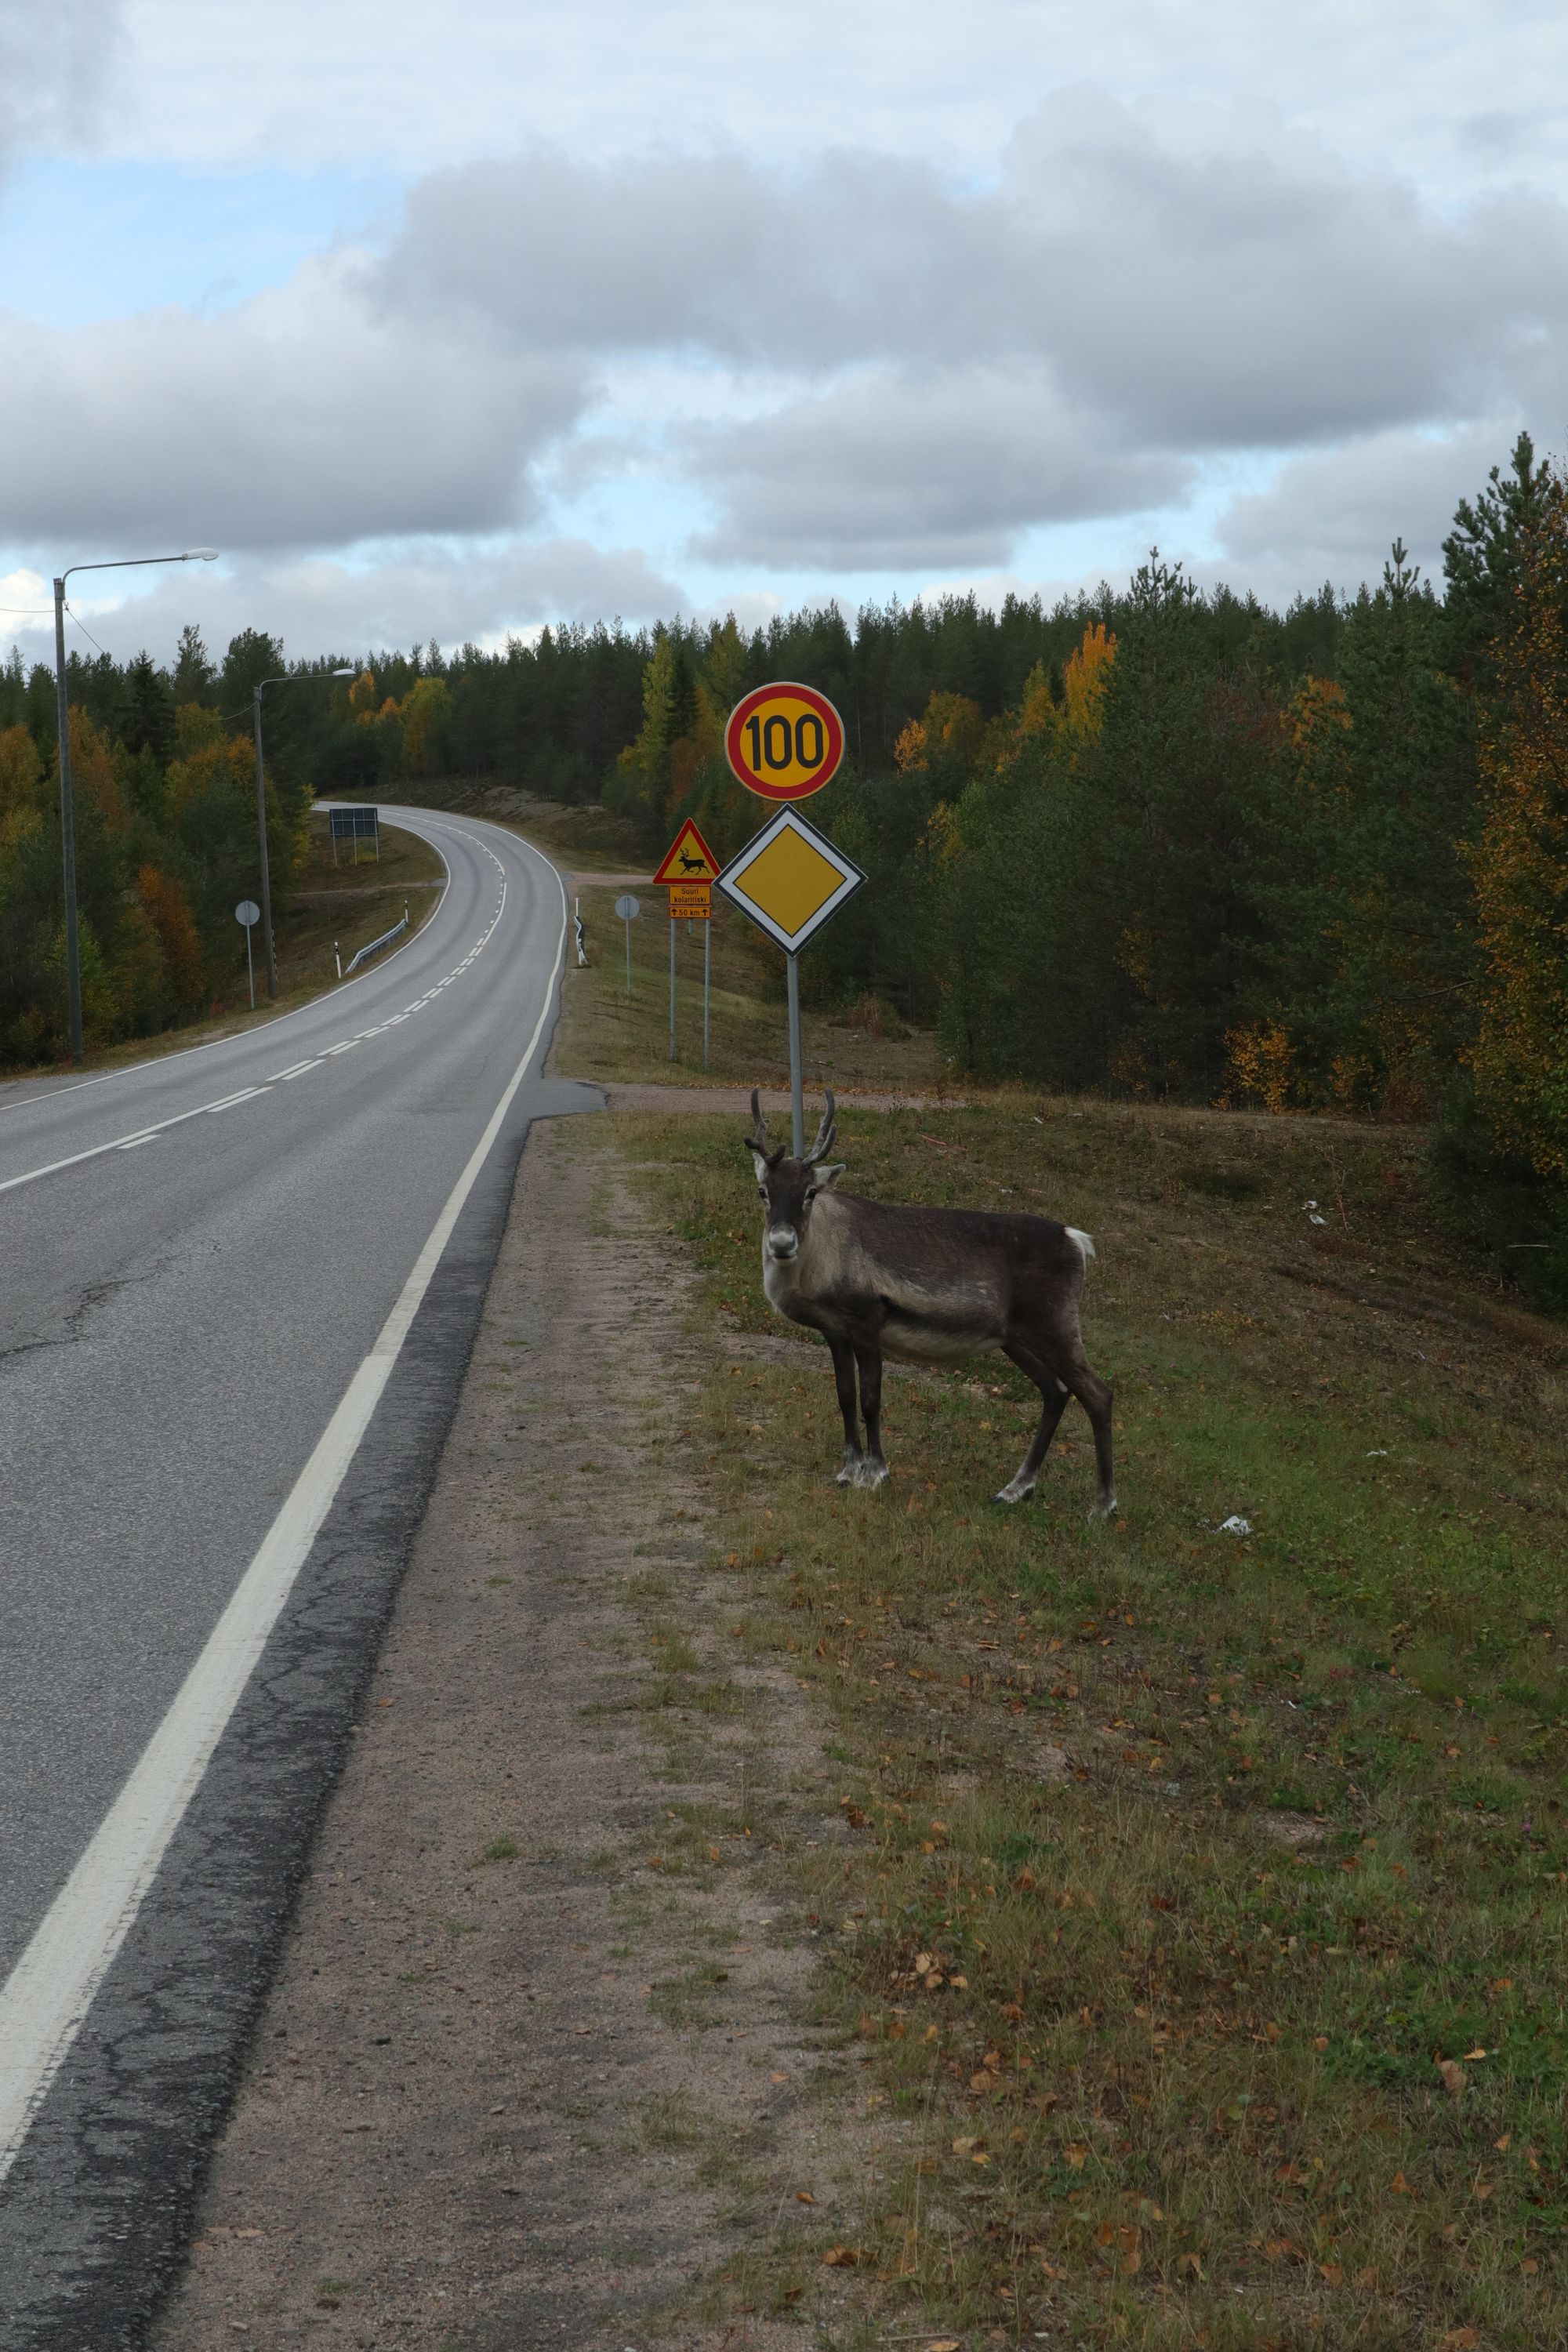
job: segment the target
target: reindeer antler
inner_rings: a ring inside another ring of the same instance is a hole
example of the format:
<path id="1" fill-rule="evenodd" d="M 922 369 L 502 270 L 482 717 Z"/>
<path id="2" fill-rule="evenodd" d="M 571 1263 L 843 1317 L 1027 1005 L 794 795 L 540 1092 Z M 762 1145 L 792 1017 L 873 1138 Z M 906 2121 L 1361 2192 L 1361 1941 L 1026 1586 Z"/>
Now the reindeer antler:
<path id="1" fill-rule="evenodd" d="M 753 1088 L 751 1095 L 751 1106 L 752 1116 L 752 1131 L 751 1140 L 757 1150 L 766 1154 L 769 1141 L 767 1118 L 761 1107 L 759 1089 Z"/>
<path id="2" fill-rule="evenodd" d="M 816 1139 L 805 1156 L 805 1162 L 808 1165 L 820 1161 L 833 1146 L 836 1129 L 836 1103 L 831 1088 L 825 1088 L 826 1108 Z"/>

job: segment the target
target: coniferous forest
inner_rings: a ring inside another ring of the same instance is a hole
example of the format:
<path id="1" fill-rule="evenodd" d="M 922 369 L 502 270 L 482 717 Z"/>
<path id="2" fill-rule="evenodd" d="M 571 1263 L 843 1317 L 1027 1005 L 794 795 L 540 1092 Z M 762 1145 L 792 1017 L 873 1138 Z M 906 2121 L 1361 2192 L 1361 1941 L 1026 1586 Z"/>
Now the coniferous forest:
<path id="1" fill-rule="evenodd" d="M 231 909 L 256 884 L 251 687 L 285 670 L 297 682 L 267 703 L 269 860 L 279 894 L 300 865 L 313 793 L 407 797 L 464 779 L 608 808 L 632 822 L 651 854 L 691 814 L 721 854 L 740 845 L 758 814 L 722 759 L 722 722 L 742 692 L 770 677 L 798 677 L 830 695 L 847 723 L 846 764 L 808 813 L 867 868 L 872 883 L 815 942 L 802 977 L 819 1000 L 886 999 L 905 1018 L 936 1025 L 957 1068 L 984 1081 L 1431 1123 L 1434 1199 L 1542 1304 L 1568 1301 L 1568 478 L 1525 437 L 1453 519 L 1440 583 L 1420 577 L 1396 542 L 1380 580 L 1347 598 L 1327 589 L 1279 614 L 1222 588 L 1204 593 L 1154 553 L 1126 586 L 1044 608 L 1037 600 L 802 611 L 747 636 L 734 625 L 552 629 L 498 652 L 321 653 L 290 664 L 275 640 L 248 630 L 216 661 L 189 627 L 172 664 L 69 656 L 85 1021 L 93 1043 L 153 1033 L 233 1000 L 243 955 Z M 46 1064 L 63 1053 L 65 992 L 53 673 L 12 660 L 0 673 L 0 1065 Z"/>

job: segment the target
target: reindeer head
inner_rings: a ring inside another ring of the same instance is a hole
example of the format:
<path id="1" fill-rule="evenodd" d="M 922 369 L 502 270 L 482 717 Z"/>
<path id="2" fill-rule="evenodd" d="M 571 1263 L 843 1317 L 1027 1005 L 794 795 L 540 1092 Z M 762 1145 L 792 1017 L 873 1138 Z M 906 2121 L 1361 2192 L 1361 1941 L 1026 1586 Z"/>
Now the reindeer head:
<path id="1" fill-rule="evenodd" d="M 769 1258 L 784 1263 L 797 1256 L 805 1238 L 813 1201 L 844 1171 L 842 1163 L 826 1167 L 820 1164 L 834 1140 L 836 1118 L 835 1099 L 831 1089 L 825 1089 L 826 1108 L 815 1140 L 802 1160 L 794 1159 L 783 1144 L 770 1150 L 766 1118 L 761 1110 L 759 1094 L 754 1088 L 752 1096 L 752 1130 L 743 1140 L 753 1160 L 760 1196 L 764 1207 L 764 1245 Z"/>

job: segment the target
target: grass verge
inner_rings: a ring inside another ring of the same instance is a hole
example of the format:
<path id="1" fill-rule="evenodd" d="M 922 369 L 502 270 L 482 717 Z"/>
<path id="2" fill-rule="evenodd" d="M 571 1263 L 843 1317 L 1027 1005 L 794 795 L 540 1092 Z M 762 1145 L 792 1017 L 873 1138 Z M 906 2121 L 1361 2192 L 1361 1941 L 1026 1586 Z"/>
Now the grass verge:
<path id="1" fill-rule="evenodd" d="M 1426 1225 L 1413 1136 L 1018 1099 L 967 1110 L 844 1117 L 850 1185 L 889 1198 L 1038 1206 L 1097 1234 L 1085 1318 L 1089 1360 L 1117 1381 L 1121 1519 L 1090 1528 L 1091 1448 L 1070 1416 L 1037 1504 L 1001 1514 L 984 1499 L 1025 1450 L 1034 1393 L 1007 1368 L 892 1376 L 887 1418 L 894 1485 L 877 1495 L 836 1490 L 837 1417 L 825 1352 L 768 1318 L 757 1281 L 749 1181 L 729 1122 L 674 1118 L 595 1123 L 637 1163 L 659 1218 L 704 1268 L 714 1329 L 728 1332 L 691 1432 L 712 1472 L 721 1556 L 744 1580 L 744 1646 L 787 1667 L 823 1704 L 841 1834 L 776 1853 L 779 1885 L 822 1937 L 818 2021 L 859 2040 L 854 2105 L 887 2114 L 885 2178 L 820 2258 L 831 2344 L 1060 2341 L 1153 2347 L 1521 2347 L 1568 2341 L 1563 1812 L 1567 1334 L 1498 1297 Z"/>
<path id="2" fill-rule="evenodd" d="M 436 852 L 420 838 L 391 825 L 381 828 L 381 861 L 333 866 L 324 818 L 313 819 L 308 855 L 299 885 L 274 918 L 279 990 L 276 1002 L 266 997 L 264 952 L 258 925 L 253 934 L 258 1003 L 249 1007 L 242 932 L 236 924 L 239 960 L 215 995 L 214 1009 L 189 1024 L 87 1053 L 83 1066 L 99 1071 L 144 1062 L 242 1032 L 311 1001 L 338 985 L 334 944 L 340 947 L 345 969 L 356 950 L 390 929 L 408 905 L 411 933 L 418 930 L 435 909 L 445 880 L 445 866 Z M 0 1079 L 42 1076 L 41 1068 L 0 1067 Z"/>
<path id="3" fill-rule="evenodd" d="M 676 1060 L 669 1056 L 669 926 L 663 890 L 640 890 L 641 915 L 630 924 L 630 984 L 627 988 L 626 927 L 614 912 L 616 888 L 587 887 L 579 891 L 589 945 L 590 969 L 569 971 L 554 1053 L 557 1066 L 595 1082 L 664 1082 L 689 1086 L 705 1076 L 714 1081 L 773 1087 L 788 1086 L 784 960 L 741 913 L 714 893 L 710 1058 L 702 1060 L 703 926 L 677 925 Z M 806 1085 L 816 1092 L 826 1077 L 839 1089 L 938 1094 L 952 1086 L 931 1034 L 906 1029 L 887 1007 L 872 1000 L 851 1020 L 832 1017 L 809 1005 L 803 1011 L 803 1065 Z"/>
<path id="4" fill-rule="evenodd" d="M 447 776 L 399 782 L 389 797 L 402 803 L 479 816 L 521 833 L 568 870 L 648 873 L 649 861 L 634 826 L 596 803 L 564 803 L 531 794 L 521 788 L 474 778 Z M 360 800 L 377 799 L 374 793 L 342 796 Z"/>
<path id="5" fill-rule="evenodd" d="M 446 866 L 436 850 L 418 836 L 389 824 L 381 829 L 380 859 L 351 864 L 343 848 L 335 866 L 325 818 L 313 818 L 307 863 L 276 925 L 279 1000 L 302 1002 L 336 983 L 335 948 L 346 968 L 355 951 L 392 929 L 407 907 L 411 931 L 417 930 L 435 907 L 446 880 Z"/>

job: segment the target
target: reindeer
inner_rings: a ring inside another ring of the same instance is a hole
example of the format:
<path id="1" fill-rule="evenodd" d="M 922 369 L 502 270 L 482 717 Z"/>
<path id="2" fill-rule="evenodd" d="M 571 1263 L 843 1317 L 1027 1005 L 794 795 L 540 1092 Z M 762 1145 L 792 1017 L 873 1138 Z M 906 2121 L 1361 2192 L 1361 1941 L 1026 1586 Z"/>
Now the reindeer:
<path id="1" fill-rule="evenodd" d="M 1090 1517 L 1113 1514 L 1111 1391 L 1091 1369 L 1082 1351 L 1078 1314 L 1085 1268 L 1095 1249 L 1088 1234 L 1038 1216 L 885 1204 L 834 1190 L 844 1165 L 823 1165 L 836 1136 L 836 1105 L 830 1089 L 816 1139 L 803 1160 L 769 1147 L 767 1124 L 753 1089 L 752 1133 L 743 1140 L 752 1156 L 763 1210 L 763 1280 L 774 1311 L 825 1336 L 831 1353 L 846 1440 L 837 1484 L 878 1487 L 890 1476 L 881 1446 L 880 1409 L 883 1355 L 944 1363 L 999 1349 L 1038 1387 L 1043 1403 L 1040 1421 L 1026 1460 L 993 1499 L 1009 1505 L 1031 1496 L 1069 1394 L 1078 1397 L 1093 1425 L 1099 1490 Z M 857 1412 L 857 1370 L 866 1437 L 862 1447 Z"/>

